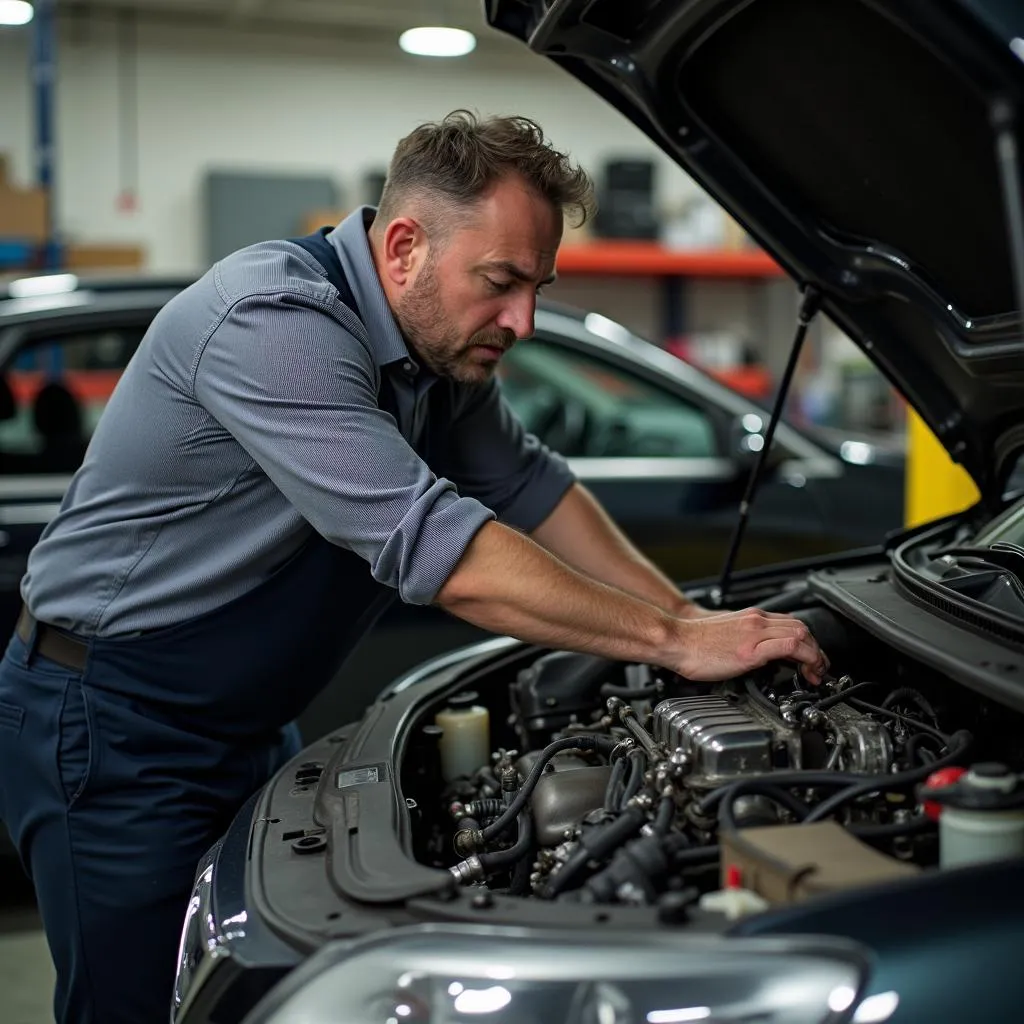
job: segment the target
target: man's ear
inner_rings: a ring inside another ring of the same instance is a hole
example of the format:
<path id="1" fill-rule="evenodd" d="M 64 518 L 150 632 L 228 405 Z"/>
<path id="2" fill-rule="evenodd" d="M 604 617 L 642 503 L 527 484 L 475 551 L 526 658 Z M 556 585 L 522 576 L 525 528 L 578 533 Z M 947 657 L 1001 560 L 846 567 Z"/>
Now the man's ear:
<path id="1" fill-rule="evenodd" d="M 421 225 L 414 218 L 400 217 L 389 222 L 383 233 L 381 258 L 381 267 L 393 283 L 400 286 L 406 285 L 414 275 L 418 267 L 426 257 L 428 245 L 426 234 Z"/>

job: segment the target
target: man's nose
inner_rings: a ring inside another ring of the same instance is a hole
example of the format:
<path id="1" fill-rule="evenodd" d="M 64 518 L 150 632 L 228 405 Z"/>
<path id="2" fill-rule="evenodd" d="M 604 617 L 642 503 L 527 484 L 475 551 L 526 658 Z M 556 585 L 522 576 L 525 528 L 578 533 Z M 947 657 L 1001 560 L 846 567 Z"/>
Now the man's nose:
<path id="1" fill-rule="evenodd" d="M 535 325 L 536 295 L 530 294 L 517 296 L 504 307 L 496 322 L 499 327 L 511 331 L 515 336 L 517 340 L 525 340 L 533 336 Z"/>

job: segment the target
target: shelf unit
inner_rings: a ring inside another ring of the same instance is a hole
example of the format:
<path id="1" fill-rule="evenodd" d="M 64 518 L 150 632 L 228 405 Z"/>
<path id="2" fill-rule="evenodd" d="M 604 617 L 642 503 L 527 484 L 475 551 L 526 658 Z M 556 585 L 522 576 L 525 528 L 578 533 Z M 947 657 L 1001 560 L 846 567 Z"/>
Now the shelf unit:
<path id="1" fill-rule="evenodd" d="M 692 280 L 745 281 L 751 283 L 767 283 L 784 277 L 784 270 L 762 249 L 675 250 L 652 241 L 598 240 L 590 243 L 569 244 L 560 248 L 555 269 L 563 276 L 579 275 L 619 277 L 648 277 L 660 280 L 662 294 L 661 343 L 687 334 L 685 282 Z"/>
<path id="2" fill-rule="evenodd" d="M 643 276 L 712 279 L 741 279 L 754 280 L 782 277 L 784 272 L 764 250 L 671 250 L 653 242 L 633 241 L 603 241 L 590 244 L 567 245 L 560 249 L 557 261 L 558 273 L 621 276 Z"/>

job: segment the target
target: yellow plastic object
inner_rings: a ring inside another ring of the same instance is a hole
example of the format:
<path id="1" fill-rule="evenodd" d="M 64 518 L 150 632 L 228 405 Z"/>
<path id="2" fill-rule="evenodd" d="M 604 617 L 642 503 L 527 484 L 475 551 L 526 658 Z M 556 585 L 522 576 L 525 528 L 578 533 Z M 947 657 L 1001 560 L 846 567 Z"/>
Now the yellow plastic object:
<path id="1" fill-rule="evenodd" d="M 980 494 L 973 480 L 962 467 L 954 463 L 933 433 L 913 410 L 908 410 L 908 443 L 905 491 L 905 521 L 909 528 L 963 510 L 978 501 Z"/>

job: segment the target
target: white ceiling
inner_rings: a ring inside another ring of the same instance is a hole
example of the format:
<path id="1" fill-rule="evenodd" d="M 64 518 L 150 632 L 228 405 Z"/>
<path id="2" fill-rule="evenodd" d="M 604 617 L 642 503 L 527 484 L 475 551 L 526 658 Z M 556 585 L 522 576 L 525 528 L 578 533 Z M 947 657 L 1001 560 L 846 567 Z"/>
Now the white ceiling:
<path id="1" fill-rule="evenodd" d="M 498 35 L 485 27 L 482 11 L 482 0 L 59 0 L 59 9 L 64 12 L 82 14 L 92 11 L 106 13 L 121 10 L 136 11 L 140 17 L 233 26 L 241 28 L 339 33 L 354 30 L 359 34 L 392 34 L 417 25 L 442 24 L 472 30 L 482 41 L 493 42 Z"/>

